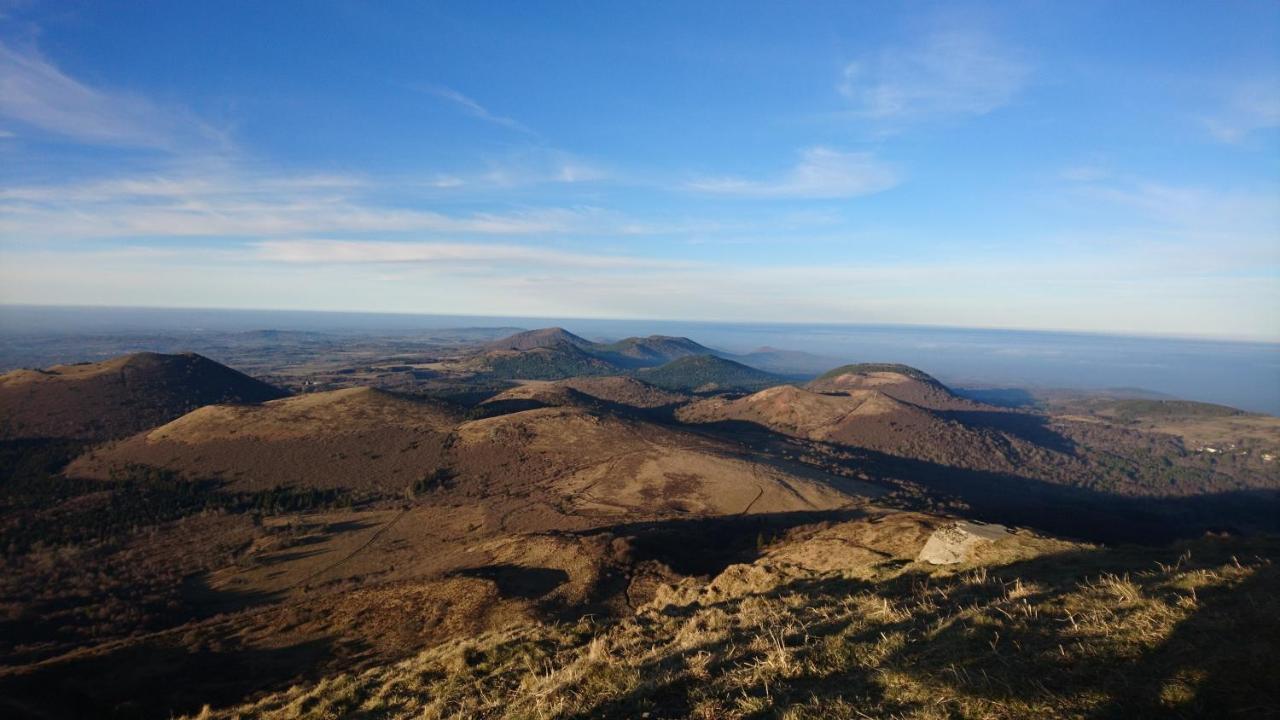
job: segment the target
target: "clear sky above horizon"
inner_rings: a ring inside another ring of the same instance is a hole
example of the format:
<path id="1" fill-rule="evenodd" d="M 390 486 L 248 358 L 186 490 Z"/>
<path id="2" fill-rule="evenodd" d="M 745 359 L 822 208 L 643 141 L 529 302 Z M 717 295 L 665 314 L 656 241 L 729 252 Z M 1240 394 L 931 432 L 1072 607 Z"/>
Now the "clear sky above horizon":
<path id="1" fill-rule="evenodd" d="M 574 317 L 643 317 L 705 320 L 909 323 L 1280 339 L 1280 2 L 769 3 L 0 2 L 0 303 L 306 309 Z"/>

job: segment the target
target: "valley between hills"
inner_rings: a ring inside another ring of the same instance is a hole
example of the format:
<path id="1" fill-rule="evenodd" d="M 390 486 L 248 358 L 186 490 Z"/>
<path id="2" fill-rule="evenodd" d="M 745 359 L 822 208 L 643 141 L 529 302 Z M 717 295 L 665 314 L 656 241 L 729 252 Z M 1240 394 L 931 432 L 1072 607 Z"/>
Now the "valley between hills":
<path id="1" fill-rule="evenodd" d="M 1036 392 L 1017 397 L 951 388 L 920 369 L 878 360 L 813 371 L 817 357 L 773 349 L 735 356 L 678 336 L 590 340 L 561 329 L 469 329 L 400 342 L 269 331 L 224 337 L 201 354 L 140 352 L 0 375 L 0 608 L 0 714 L 23 718 L 395 718 L 1256 717 L 1280 710 L 1272 669 L 1280 635 L 1276 558 L 1280 556 L 1280 418 L 1133 392 Z"/>

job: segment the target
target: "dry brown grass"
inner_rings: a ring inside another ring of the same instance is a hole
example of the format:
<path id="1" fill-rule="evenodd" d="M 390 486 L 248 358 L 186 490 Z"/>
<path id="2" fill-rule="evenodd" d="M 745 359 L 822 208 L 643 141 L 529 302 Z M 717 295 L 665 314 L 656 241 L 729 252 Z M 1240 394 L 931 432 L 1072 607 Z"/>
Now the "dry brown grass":
<path id="1" fill-rule="evenodd" d="M 1104 550 L 1044 541 L 1033 558 L 1034 538 L 1022 538 L 1009 552 L 996 548 L 978 563 L 940 569 L 891 558 L 855 572 L 776 570 L 768 556 L 757 562 L 750 590 L 726 594 L 710 582 L 703 593 L 677 592 L 618 622 L 554 624 L 483 635 L 433 648 L 403 662 L 288 690 L 237 709 L 209 711 L 203 717 L 324 718 L 542 718 L 635 717 L 665 718 L 1066 717 L 1202 716 L 1207 712 L 1260 716 L 1278 707 L 1268 663 L 1277 648 L 1277 542 L 1207 539 L 1173 549 Z"/>

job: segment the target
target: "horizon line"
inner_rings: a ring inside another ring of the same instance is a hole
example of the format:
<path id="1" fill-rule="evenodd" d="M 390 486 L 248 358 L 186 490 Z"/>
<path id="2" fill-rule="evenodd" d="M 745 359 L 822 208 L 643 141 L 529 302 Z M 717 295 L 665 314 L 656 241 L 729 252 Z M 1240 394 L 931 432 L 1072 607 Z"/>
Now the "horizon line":
<path id="1" fill-rule="evenodd" d="M 954 325 L 928 323 L 856 321 L 767 321 L 612 316 L 512 315 L 351 309 L 306 309 L 292 308 L 132 305 L 74 305 L 0 302 L 0 308 L 38 308 L 72 310 L 125 310 L 178 311 L 303 313 L 321 315 L 382 315 L 400 317 L 455 317 L 462 318 L 564 321 L 606 321 L 703 324 L 710 325 L 763 326 L 768 325 L 891 328 L 901 328 L 917 330 L 994 331 L 1159 340 L 1221 342 L 1247 344 L 1280 345 L 1280 335 L 1274 337 L 1147 332 L 1132 330 L 1086 330 L 1076 329 Z"/>

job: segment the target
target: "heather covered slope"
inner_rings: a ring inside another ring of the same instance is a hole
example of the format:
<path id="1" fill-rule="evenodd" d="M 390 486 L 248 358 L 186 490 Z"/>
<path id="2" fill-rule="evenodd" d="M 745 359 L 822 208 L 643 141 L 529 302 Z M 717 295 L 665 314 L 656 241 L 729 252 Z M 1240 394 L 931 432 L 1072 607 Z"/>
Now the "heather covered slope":
<path id="1" fill-rule="evenodd" d="M 717 392 L 749 391 L 778 384 L 784 381 L 780 377 L 727 359 L 711 355 L 697 355 L 684 357 L 657 367 L 641 369 L 637 373 L 637 377 L 652 385 L 671 391 L 708 393 Z"/>
<path id="2" fill-rule="evenodd" d="M 281 398 L 287 393 L 195 353 L 174 354 L 138 353 L 102 362 L 55 366 L 44 370 L 16 370 L 0 376 L 0 438 L 61 438 L 94 439 L 119 438 L 166 422 L 202 406 L 218 403 L 256 403 Z"/>
<path id="3" fill-rule="evenodd" d="M 635 367 L 649 367 L 663 364 L 684 357 L 715 354 L 712 350 L 688 338 L 656 335 L 645 337 L 633 337 L 624 339 L 615 343 L 595 345 L 596 352 L 620 365 Z"/>
<path id="4" fill-rule="evenodd" d="M 632 617 L 600 622 L 582 621 L 506 630 L 441 645 L 405 661 L 298 686 L 240 707 L 206 710 L 200 717 L 325 718 L 353 715 L 368 718 L 868 718 L 1264 717 L 1280 706 L 1270 661 L 1280 641 L 1280 580 L 1273 562 L 1280 550 L 1273 539 L 1205 539 L 1168 548 L 1105 549 L 1018 533 L 980 548 L 958 564 L 937 566 L 916 559 L 945 521 L 901 513 L 799 531 L 768 543 L 756 561 L 729 567 L 712 580 L 688 580 L 666 587 Z"/>
<path id="5" fill-rule="evenodd" d="M 552 380 L 578 376 L 607 375 L 621 373 L 622 367 L 574 344 L 561 342 L 550 346 L 539 346 L 522 349 L 505 349 L 491 350 L 468 360 L 462 365 L 465 369 L 495 378 L 511 379 Z"/>

